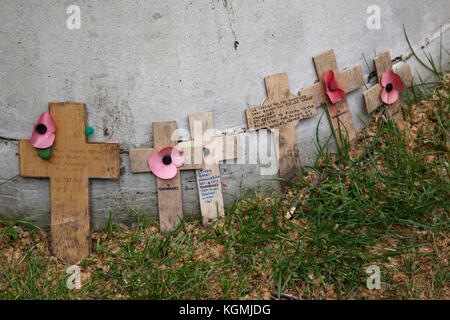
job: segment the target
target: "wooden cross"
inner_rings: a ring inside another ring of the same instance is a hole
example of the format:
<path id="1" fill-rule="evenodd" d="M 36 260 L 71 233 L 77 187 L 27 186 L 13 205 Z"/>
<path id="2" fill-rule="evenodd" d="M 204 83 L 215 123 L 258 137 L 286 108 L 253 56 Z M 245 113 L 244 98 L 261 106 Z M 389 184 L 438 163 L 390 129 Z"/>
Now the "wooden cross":
<path id="1" fill-rule="evenodd" d="M 350 143 L 356 136 L 356 131 L 354 126 L 352 116 L 346 98 L 333 105 L 326 94 L 323 78 L 325 73 L 331 69 L 334 73 L 339 87 L 347 94 L 358 89 L 364 85 L 364 78 L 361 66 L 359 65 L 343 71 L 342 74 L 339 70 L 335 55 L 333 50 L 328 51 L 313 58 L 313 60 L 319 81 L 310 87 L 300 90 L 299 95 L 312 95 L 314 98 L 314 105 L 318 107 L 323 104 L 327 106 L 330 116 L 334 134 L 337 139 L 337 143 L 342 146 L 341 138 L 347 137 Z"/>
<path id="2" fill-rule="evenodd" d="M 389 51 L 387 51 L 374 58 L 374 64 L 378 82 L 375 86 L 363 93 L 365 103 L 368 113 L 372 112 L 380 106 L 384 104 L 381 98 L 381 93 L 383 89 L 381 85 L 382 74 L 389 70 L 393 70 L 392 64 Z M 385 105 L 386 112 L 389 118 L 395 122 L 400 130 L 405 129 L 405 123 L 401 109 L 401 103 L 399 100 L 390 105 Z M 395 72 L 401 77 L 405 87 L 409 87 L 412 83 L 412 79 L 413 79 L 409 65 L 406 65 Z"/>
<path id="3" fill-rule="evenodd" d="M 56 138 L 53 146 L 51 160 L 44 160 L 38 156 L 35 148 L 30 144 L 29 140 L 19 140 L 19 160 L 20 176 L 27 177 L 50 178 L 51 202 L 51 233 L 52 251 L 55 256 L 63 261 L 74 264 L 88 256 L 90 252 L 90 223 L 89 200 L 89 178 L 118 179 L 120 174 L 120 149 L 118 143 L 87 143 L 85 131 L 86 127 L 86 115 L 85 104 L 77 103 L 49 103 L 49 110 L 56 126 Z"/>
<path id="4" fill-rule="evenodd" d="M 240 146 L 238 136 L 233 135 L 227 136 L 216 136 L 214 128 L 213 116 L 210 111 L 205 113 L 201 113 L 189 115 L 189 120 L 191 135 L 196 146 L 204 146 L 204 157 L 205 165 L 204 169 L 196 170 L 197 182 L 202 218 L 202 222 L 205 228 L 209 226 L 219 218 L 224 216 L 224 209 L 219 161 L 237 159 L 240 155 Z"/>
<path id="5" fill-rule="evenodd" d="M 297 181 L 296 169 L 302 174 L 302 170 L 296 134 L 296 127 L 299 120 L 315 116 L 317 111 L 313 103 L 313 97 L 310 95 L 303 95 L 298 97 L 289 91 L 288 77 L 286 73 L 267 76 L 265 82 L 267 94 L 267 98 L 262 106 L 245 109 L 249 131 L 253 131 L 265 128 L 272 131 L 279 130 L 279 141 L 275 139 L 279 162 L 279 170 L 280 178 L 291 181 Z"/>
<path id="6" fill-rule="evenodd" d="M 149 156 L 155 151 L 159 151 L 166 147 L 173 147 L 177 146 L 182 149 L 185 160 L 185 164 L 177 170 L 195 170 L 204 168 L 204 164 L 201 147 L 196 149 L 191 142 L 179 144 L 173 134 L 177 127 L 176 121 L 168 121 L 166 122 L 156 122 L 152 123 L 154 142 L 154 149 L 134 149 L 129 151 L 130 159 L 130 166 L 131 172 L 136 173 L 150 172 L 148 161 Z M 179 222 L 183 215 L 182 208 L 181 180 L 179 171 L 174 178 L 168 180 L 157 178 L 158 200 L 158 205 L 160 224 L 160 230 L 164 233 L 170 232 Z M 197 164 L 192 158 L 201 159 Z"/>

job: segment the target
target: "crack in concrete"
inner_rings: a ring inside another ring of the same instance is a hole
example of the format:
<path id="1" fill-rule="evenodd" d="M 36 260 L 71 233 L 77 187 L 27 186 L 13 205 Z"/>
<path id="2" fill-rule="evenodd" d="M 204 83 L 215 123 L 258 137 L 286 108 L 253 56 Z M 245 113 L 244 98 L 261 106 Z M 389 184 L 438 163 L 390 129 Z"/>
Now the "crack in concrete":
<path id="1" fill-rule="evenodd" d="M 236 51 L 237 51 L 239 44 L 239 40 L 238 42 L 237 37 L 235 29 L 235 25 L 236 21 L 235 14 L 231 0 L 221 0 L 224 7 L 228 14 L 229 26 L 231 30 L 234 40 L 234 47 Z"/>
<path id="2" fill-rule="evenodd" d="M 442 34 L 446 33 L 450 28 L 450 18 L 448 22 L 442 26 L 436 31 L 432 34 L 421 41 L 413 47 L 414 51 L 421 49 L 424 49 L 433 43 L 436 39 L 440 39 Z M 235 31 L 234 30 L 235 17 L 233 8 L 230 0 L 218 0 L 222 2 L 223 6 L 230 14 L 229 18 L 230 24 L 231 29 L 236 42 L 238 44 Z M 247 128 L 240 126 L 228 129 L 222 131 L 221 134 L 244 134 L 249 132 Z M 395 65 L 402 62 L 405 62 L 410 59 L 414 56 L 412 52 L 407 54 L 403 54 L 392 59 L 392 64 Z M 376 81 L 376 72 L 372 71 L 367 77 L 367 84 Z M 9 138 L 11 137 L 0 136 L 0 141 L 18 142 L 21 139 Z M 129 146 L 121 144 L 120 154 L 129 154 Z M 237 51 L 237 47 L 235 43 L 235 48 Z"/>
<path id="3" fill-rule="evenodd" d="M 18 139 L 12 138 L 0 136 L 0 140 L 8 141 L 17 142 L 20 140 Z"/>
<path id="4" fill-rule="evenodd" d="M 430 36 L 426 37 L 412 48 L 416 53 L 418 49 L 422 50 L 426 48 L 432 44 L 435 40 L 440 39 L 442 35 L 450 29 L 450 18 L 447 23 L 442 26 L 432 34 Z M 403 54 L 392 59 L 393 68 L 398 63 L 406 62 L 414 56 L 413 51 L 407 54 Z M 375 71 L 372 71 L 367 78 L 367 84 L 371 83 L 372 81 L 376 81 L 377 76 Z"/>
<path id="5" fill-rule="evenodd" d="M 450 19 L 448 19 L 447 22 L 429 36 L 424 38 L 423 40 L 418 42 L 418 43 L 415 47 L 413 46 L 414 51 L 421 49 L 423 50 L 436 40 L 441 38 L 442 35 L 450 29 Z M 414 55 L 411 51 L 408 55 L 402 55 L 401 57 L 401 61 L 405 61 L 409 59 Z"/>

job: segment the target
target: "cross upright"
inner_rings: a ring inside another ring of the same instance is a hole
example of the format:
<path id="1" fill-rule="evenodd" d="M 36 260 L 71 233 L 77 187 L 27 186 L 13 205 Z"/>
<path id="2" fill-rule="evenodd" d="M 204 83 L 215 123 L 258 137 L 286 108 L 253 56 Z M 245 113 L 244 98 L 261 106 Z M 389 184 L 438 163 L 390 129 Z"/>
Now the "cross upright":
<path id="1" fill-rule="evenodd" d="M 201 147 L 197 148 L 190 142 L 179 143 L 173 134 L 177 129 L 176 121 L 168 121 L 166 122 L 153 122 L 152 127 L 155 147 L 152 149 L 136 149 L 130 150 L 130 168 L 132 173 L 142 173 L 151 171 L 148 164 L 148 159 L 153 152 L 158 151 L 166 147 L 173 147 L 178 146 L 184 154 L 185 164 L 177 170 L 194 170 L 204 168 L 204 162 Z M 158 207 L 161 232 L 166 233 L 170 232 L 179 222 L 183 216 L 180 172 L 178 171 L 175 177 L 171 179 L 162 179 L 157 177 L 158 203 Z M 201 159 L 195 163 L 197 158 Z"/>
<path id="2" fill-rule="evenodd" d="M 191 135 L 195 146 L 201 146 L 204 150 L 204 155 L 205 167 L 196 171 L 197 181 L 203 226 L 206 228 L 220 218 L 224 216 L 224 206 L 223 201 L 221 177 L 219 165 L 219 161 L 237 159 L 240 155 L 240 146 L 238 136 L 234 135 L 219 136 L 215 135 L 213 116 L 210 112 L 189 115 L 189 120 Z"/>
<path id="3" fill-rule="evenodd" d="M 300 157 L 296 134 L 296 127 L 299 120 L 312 117 L 316 115 L 316 109 L 312 102 L 313 99 L 311 95 L 303 95 L 299 97 L 291 93 L 289 89 L 288 78 L 286 73 L 272 75 L 265 78 L 265 83 L 267 94 L 267 98 L 262 106 L 245 109 L 249 131 L 253 131 L 266 128 L 272 131 L 278 130 L 279 134 L 279 141 L 275 139 L 279 162 L 279 172 L 280 178 L 294 182 L 298 180 L 295 170 L 302 174 Z"/>
<path id="4" fill-rule="evenodd" d="M 357 65 L 340 73 L 337 62 L 333 49 L 312 58 L 314 63 L 319 82 L 310 87 L 300 90 L 299 95 L 312 95 L 314 98 L 314 103 L 316 108 L 325 103 L 330 115 L 334 135 L 338 144 L 342 146 L 341 138 L 347 137 L 350 143 L 356 136 L 356 132 L 351 114 L 346 97 L 333 105 L 326 93 L 324 82 L 324 75 L 329 69 L 334 72 L 339 87 L 347 94 L 358 89 L 364 85 L 364 78 L 361 66 Z"/>
<path id="5" fill-rule="evenodd" d="M 86 127 L 86 115 L 85 104 L 77 103 L 49 103 L 49 111 L 55 123 L 56 129 L 56 138 L 52 148 L 52 155 L 50 160 L 44 160 L 38 156 L 36 150 L 28 140 L 19 140 L 19 160 L 20 176 L 27 177 L 50 178 L 51 206 L 51 233 L 52 253 L 58 258 L 65 262 L 76 263 L 89 255 L 91 239 L 90 233 L 89 178 L 118 179 L 120 174 L 120 149 L 118 143 L 87 143 L 85 131 Z"/>
<path id="6" fill-rule="evenodd" d="M 385 105 L 381 99 L 381 93 L 383 89 L 381 85 L 382 74 L 389 70 L 393 71 L 393 68 L 389 51 L 382 53 L 373 59 L 378 82 L 375 86 L 363 93 L 363 96 L 368 114 L 372 112 L 380 106 L 384 104 L 385 108 L 387 116 L 396 123 L 399 129 L 403 130 L 405 126 L 403 115 L 401 111 L 401 102 L 398 100 L 390 105 Z M 395 72 L 401 77 L 401 78 L 405 86 L 408 87 L 412 84 L 412 76 L 410 67 L 406 64 Z"/>

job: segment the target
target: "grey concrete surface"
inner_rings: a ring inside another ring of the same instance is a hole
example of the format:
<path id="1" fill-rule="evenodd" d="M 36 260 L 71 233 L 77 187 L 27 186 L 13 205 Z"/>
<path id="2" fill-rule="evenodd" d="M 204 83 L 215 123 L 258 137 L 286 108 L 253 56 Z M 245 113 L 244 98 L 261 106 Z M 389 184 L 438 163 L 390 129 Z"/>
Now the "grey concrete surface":
<path id="1" fill-rule="evenodd" d="M 448 22 L 450 15 L 450 1 L 446 0 L 341 0 L 320 1 L 314 0 L 204 0 L 188 1 L 160 0 L 144 1 L 118 0 L 78 1 L 34 0 L 0 0 L 0 183 L 18 174 L 17 139 L 29 139 L 34 124 L 40 114 L 46 110 L 49 101 L 74 101 L 87 103 L 88 122 L 96 131 L 91 141 L 117 141 L 121 143 L 122 178 L 117 181 L 91 180 L 92 223 L 95 229 L 106 225 L 110 212 L 114 220 L 130 224 L 137 219 L 131 208 L 148 218 L 157 217 L 156 180 L 151 174 L 130 174 L 127 149 L 152 145 L 151 123 L 155 121 L 176 120 L 180 128 L 188 128 L 187 114 L 208 111 L 213 111 L 216 129 L 221 132 L 242 129 L 245 135 L 245 107 L 261 104 L 265 97 L 264 76 L 287 71 L 292 93 L 315 82 L 316 76 L 311 57 L 329 49 L 334 48 L 341 69 L 361 64 L 367 77 L 370 73 L 363 56 L 367 59 L 371 69 L 374 53 L 390 50 L 393 57 L 408 57 L 410 52 L 404 37 L 402 25 L 406 26 L 411 41 L 418 49 L 422 46 L 435 57 L 439 57 L 439 29 L 443 27 L 443 46 L 448 48 Z M 19 178 L 0 186 L 0 218 L 22 218 L 49 211 L 49 180 Z M 260 175 L 259 165 L 222 165 L 223 181 L 229 186 L 228 193 L 236 193 L 258 184 L 263 188 L 271 181 Z M 309 165 L 315 160 L 314 133 L 323 110 L 319 109 L 317 117 L 302 121 L 296 130 L 303 164 Z M 193 172 L 182 172 L 184 209 L 187 216 L 197 219 L 199 212 L 197 190 Z M 368 120 L 362 101 L 363 88 L 348 97 L 356 127 L 363 126 L 358 119 Z M 367 7 L 377 4 L 381 10 L 381 30 L 370 30 L 366 27 Z M 81 8 L 81 30 L 69 30 L 66 26 L 67 8 L 74 4 Z M 330 134 L 327 122 L 319 124 L 320 140 L 324 141 Z M 406 61 L 426 78 L 431 77 L 412 57 Z M 49 215 L 33 219 L 41 226 L 49 225 Z M 227 206 L 233 201 L 233 196 L 225 195 Z M 444 55 L 443 65 L 448 69 L 448 55 Z"/>

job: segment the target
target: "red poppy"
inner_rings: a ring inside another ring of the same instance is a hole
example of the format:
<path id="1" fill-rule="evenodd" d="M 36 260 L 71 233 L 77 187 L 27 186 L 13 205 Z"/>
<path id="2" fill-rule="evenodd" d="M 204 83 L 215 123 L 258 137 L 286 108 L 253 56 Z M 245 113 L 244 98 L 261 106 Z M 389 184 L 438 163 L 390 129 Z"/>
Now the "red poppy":
<path id="1" fill-rule="evenodd" d="M 53 144 L 55 139 L 55 135 L 56 127 L 54 122 L 51 116 L 48 112 L 43 112 L 39 118 L 35 126 L 31 137 L 30 142 L 35 148 L 42 149 L 50 148 Z"/>
<path id="2" fill-rule="evenodd" d="M 151 154 L 148 160 L 149 167 L 152 172 L 158 177 L 165 180 L 170 179 L 176 176 L 179 167 L 183 166 L 184 162 L 184 157 L 183 153 L 175 148 L 171 147 L 166 147 L 161 150 L 157 152 Z"/>
<path id="3" fill-rule="evenodd" d="M 404 90 L 404 86 L 401 77 L 395 73 L 391 70 L 389 70 L 382 74 L 381 85 L 383 89 L 381 93 L 381 100 L 386 104 L 392 104 L 396 102 L 399 98 L 399 93 Z"/>
<path id="4" fill-rule="evenodd" d="M 345 98 L 345 91 L 339 88 L 337 82 L 334 72 L 332 70 L 328 70 L 325 74 L 323 79 L 325 84 L 326 92 L 330 100 L 333 104 L 340 101 Z"/>

